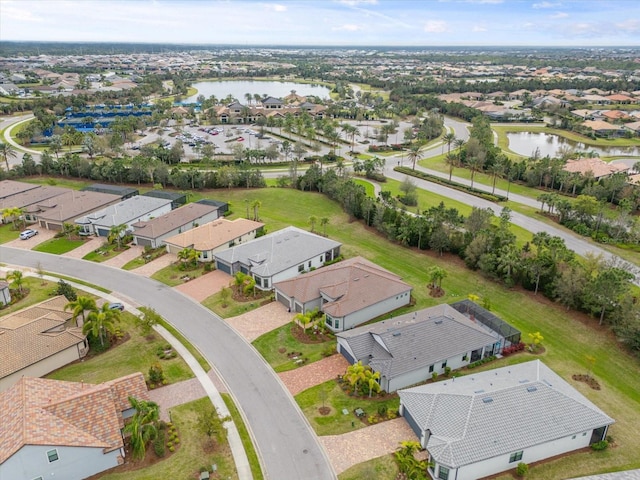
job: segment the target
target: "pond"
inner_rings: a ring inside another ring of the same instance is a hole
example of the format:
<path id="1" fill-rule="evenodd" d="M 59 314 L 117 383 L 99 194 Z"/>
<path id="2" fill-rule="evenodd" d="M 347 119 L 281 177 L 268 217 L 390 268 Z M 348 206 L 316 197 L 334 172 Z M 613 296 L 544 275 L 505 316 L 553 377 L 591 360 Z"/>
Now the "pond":
<path id="1" fill-rule="evenodd" d="M 561 147 L 566 146 L 574 150 L 588 152 L 594 151 L 601 156 L 640 156 L 640 147 L 600 147 L 588 146 L 583 143 L 571 141 L 559 136 L 545 133 L 518 132 L 516 133 L 507 133 L 507 137 L 509 142 L 509 149 L 521 155 L 529 157 L 538 149 L 541 157 L 545 156 L 556 157 Z"/>
<path id="2" fill-rule="evenodd" d="M 207 99 L 212 95 L 221 100 L 229 95 L 231 95 L 242 103 L 246 102 L 245 95 L 246 93 L 272 96 L 277 98 L 281 98 L 290 94 L 293 89 L 297 94 L 303 96 L 316 96 L 322 98 L 329 98 L 330 89 L 324 86 L 316 84 L 303 84 L 291 82 L 267 81 L 251 81 L 244 80 L 240 81 L 205 81 L 192 84 L 192 86 L 198 90 L 198 93 L 183 100 L 188 103 L 195 102 L 199 95 L 204 95 Z"/>

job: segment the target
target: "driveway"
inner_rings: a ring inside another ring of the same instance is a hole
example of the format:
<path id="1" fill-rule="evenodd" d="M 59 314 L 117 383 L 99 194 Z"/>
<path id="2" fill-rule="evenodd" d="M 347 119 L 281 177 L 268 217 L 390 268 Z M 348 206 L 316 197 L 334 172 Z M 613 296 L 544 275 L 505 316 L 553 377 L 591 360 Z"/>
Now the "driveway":
<path id="1" fill-rule="evenodd" d="M 91 252 L 101 247 L 106 241 L 106 239 L 102 237 L 89 237 L 83 244 L 72 250 L 64 254 L 65 257 L 82 259 L 86 255 Z"/>
<path id="2" fill-rule="evenodd" d="M 232 280 L 231 276 L 219 270 L 216 270 L 177 286 L 174 288 L 200 303 L 210 296 L 218 292 L 223 288 L 229 285 Z"/>
<path id="3" fill-rule="evenodd" d="M 349 468 L 360 463 L 394 452 L 399 446 L 400 442 L 409 440 L 418 441 L 418 439 L 405 420 L 401 417 L 340 435 L 320 436 L 320 441 L 328 453 L 331 462 L 336 473 L 340 474 Z"/>
<path id="4" fill-rule="evenodd" d="M 278 375 L 292 395 L 296 395 L 301 392 L 307 389 L 330 380 L 336 379 L 337 375 L 343 375 L 349 365 L 348 361 L 340 354 L 335 354 L 319 361 L 289 371 L 278 373 Z"/>
<path id="5" fill-rule="evenodd" d="M 137 274 L 142 276 L 149 277 L 158 271 L 168 266 L 177 261 L 177 257 L 173 254 L 167 253 L 156 259 L 131 271 Z"/>
<path id="6" fill-rule="evenodd" d="M 292 321 L 295 314 L 288 312 L 285 306 L 279 302 L 274 301 L 266 305 L 253 310 L 239 316 L 226 319 L 227 323 L 232 326 L 235 331 L 241 335 L 250 343 L 265 333 L 280 327 Z"/>
<path id="7" fill-rule="evenodd" d="M 120 268 L 130 261 L 140 256 L 143 251 L 143 247 L 135 245 L 131 245 L 130 248 L 111 258 L 102 263 L 116 268 Z"/>
<path id="8" fill-rule="evenodd" d="M 5 245 L 11 247 L 29 250 L 42 243 L 48 240 L 53 238 L 57 232 L 49 230 L 35 228 L 38 230 L 38 234 L 26 240 L 22 240 L 19 238 L 6 243 Z"/>
<path id="9" fill-rule="evenodd" d="M 155 310 L 180 331 L 216 368 L 232 393 L 239 409 L 243 412 L 263 464 L 265 478 L 283 480 L 311 479 L 316 480 L 335 479 L 336 475 L 325 451 L 306 419 L 280 380 L 257 352 L 224 321 L 207 309 L 166 285 L 130 272 L 80 260 L 7 247 L 3 245 L 0 249 L 0 257 L 4 262 L 34 269 L 39 265 L 45 270 L 71 276 L 100 285 L 113 291 L 117 297 L 123 292 L 141 305 L 152 303 Z"/>

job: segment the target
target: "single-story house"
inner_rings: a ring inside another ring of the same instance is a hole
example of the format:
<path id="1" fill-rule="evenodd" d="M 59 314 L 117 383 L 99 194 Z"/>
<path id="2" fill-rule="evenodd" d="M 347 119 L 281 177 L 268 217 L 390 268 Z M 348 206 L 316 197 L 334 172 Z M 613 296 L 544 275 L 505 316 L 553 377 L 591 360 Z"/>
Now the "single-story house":
<path id="1" fill-rule="evenodd" d="M 623 127 L 611 124 L 602 120 L 587 120 L 580 125 L 592 130 L 596 136 L 605 137 L 617 137 L 624 136 L 625 133 Z"/>
<path id="2" fill-rule="evenodd" d="M 628 171 L 629 167 L 623 164 L 608 163 L 598 158 L 579 158 L 581 159 L 568 160 L 562 170 L 572 173 L 579 173 L 586 176 L 590 171 L 592 173 L 595 180 L 597 180 L 618 173 Z"/>
<path id="3" fill-rule="evenodd" d="M 174 192 L 162 190 L 152 190 L 141 195 L 163 199 L 171 200 L 172 209 L 176 209 L 183 205 L 187 204 L 187 194 L 185 193 Z"/>
<path id="4" fill-rule="evenodd" d="M 226 216 L 229 211 L 229 204 L 223 201 L 211 199 L 202 199 L 195 202 L 196 203 L 210 206 L 218 208 L 218 217 Z"/>
<path id="5" fill-rule="evenodd" d="M 144 377 L 140 372 L 100 384 L 92 384 L 27 377 L 23 377 L 10 389 L 0 394 L 0 461 L 0 474 L 3 479 L 48 479 L 81 480 L 124 463 L 125 452 L 122 432 L 124 420 L 135 413 L 128 400 L 129 396 L 142 400 L 149 400 Z"/>
<path id="6" fill-rule="evenodd" d="M 103 209 L 97 210 L 75 220 L 75 223 L 81 227 L 81 233 L 89 235 L 95 235 L 105 237 L 109 235 L 111 228 L 120 225 L 126 225 L 126 231 L 133 231 L 132 225 L 135 223 L 152 219 L 165 214 L 171 211 L 171 200 L 162 199 L 144 196 L 135 196 L 111 205 Z"/>
<path id="7" fill-rule="evenodd" d="M 430 463 L 429 472 L 432 478 L 446 480 L 473 480 L 513 469 L 521 462 L 529 464 L 589 446 L 606 438 L 608 427 L 615 421 L 539 360 L 528 362 L 420 386 L 400 391 L 400 411 L 427 451 Z"/>
<path id="8" fill-rule="evenodd" d="M 72 190 L 33 205 L 29 207 L 29 212 L 33 219 L 43 228 L 54 230 L 61 231 L 64 223 L 74 223 L 76 219 L 121 201 L 121 197 L 118 195 L 88 191 L 80 191 Z"/>
<path id="9" fill-rule="evenodd" d="M 380 373 L 379 383 L 383 390 L 390 392 L 425 381 L 432 377 L 433 373 L 442 374 L 450 369 L 455 370 L 486 357 L 499 354 L 508 342 L 500 333 L 460 312 L 450 305 L 442 304 L 437 306 L 406 314 L 376 323 L 337 333 L 337 351 L 353 364 L 359 361 Z"/>
<path id="10" fill-rule="evenodd" d="M 150 220 L 138 222 L 132 224 L 133 232 L 133 242 L 137 245 L 154 248 L 162 246 L 167 238 L 177 235 L 214 220 L 218 218 L 218 208 L 198 203 L 192 203 L 176 209 Z"/>
<path id="11" fill-rule="evenodd" d="M 136 188 L 117 185 L 103 184 L 92 184 L 81 189 L 82 191 L 86 191 L 111 194 L 120 196 L 122 200 L 136 196 L 140 193 Z"/>
<path id="12" fill-rule="evenodd" d="M 297 277 L 274 284 L 275 298 L 294 312 L 303 313 L 316 309 L 326 314 L 326 326 L 335 332 L 350 329 L 379 316 L 409 304 L 412 287 L 396 275 L 361 257 L 355 257 L 305 274 Z"/>
<path id="13" fill-rule="evenodd" d="M 30 189 L 2 199 L 0 199 L 0 211 L 6 208 L 21 208 L 24 212 L 24 216 L 27 221 L 33 221 L 31 210 L 38 211 L 37 204 L 57 196 L 71 191 L 70 189 L 54 186 L 44 185 L 34 189 Z M 12 218 L 3 218 L 4 222 L 9 222 L 13 220 Z"/>
<path id="14" fill-rule="evenodd" d="M 264 227 L 263 223 L 241 218 L 232 221 L 221 218 L 165 239 L 168 253 L 176 254 L 185 248 L 194 248 L 199 254 L 199 261 L 206 262 L 214 261 L 215 254 L 252 240 L 261 232 Z"/>
<path id="15" fill-rule="evenodd" d="M 8 305 L 11 301 L 11 296 L 10 292 L 9 283 L 5 281 L 0 281 L 0 304 L 4 305 Z"/>
<path id="16" fill-rule="evenodd" d="M 42 376 L 83 357 L 88 353 L 88 344 L 81 328 L 71 322 L 72 312 L 63 310 L 69 301 L 63 296 L 57 296 L 0 318 L 0 391 L 4 391 L 24 376 Z"/>
<path id="17" fill-rule="evenodd" d="M 239 271 L 250 275 L 255 279 L 257 287 L 263 290 L 270 290 L 274 283 L 292 278 L 302 273 L 318 268 L 340 256 L 341 243 L 291 226 L 246 243 L 215 254 L 216 268 L 232 275 Z"/>
<path id="18" fill-rule="evenodd" d="M 39 185 L 22 182 L 11 180 L 0 180 L 0 199 L 4 199 L 20 193 L 35 189 L 40 187 Z"/>

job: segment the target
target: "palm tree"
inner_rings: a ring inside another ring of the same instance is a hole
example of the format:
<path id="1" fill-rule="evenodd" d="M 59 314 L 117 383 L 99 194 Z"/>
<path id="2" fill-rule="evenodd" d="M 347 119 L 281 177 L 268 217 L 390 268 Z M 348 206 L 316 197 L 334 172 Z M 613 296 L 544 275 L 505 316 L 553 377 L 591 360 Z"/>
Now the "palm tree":
<path id="1" fill-rule="evenodd" d="M 441 288 L 442 280 L 447 277 L 447 271 L 442 268 L 437 266 L 434 266 L 429 269 L 430 280 L 433 285 L 440 289 Z"/>
<path id="2" fill-rule="evenodd" d="M 420 149 L 421 145 L 417 143 L 410 146 L 409 150 L 408 157 L 410 161 L 412 161 L 413 166 L 413 170 L 415 170 L 415 168 L 416 162 L 422 158 L 422 153 L 421 155 Z"/>
<path id="3" fill-rule="evenodd" d="M 119 250 L 121 249 L 122 238 L 125 231 L 126 231 L 127 225 L 125 224 L 121 224 L 117 225 L 114 225 L 110 230 L 109 234 L 108 239 L 110 243 L 116 242 Z"/>
<path id="4" fill-rule="evenodd" d="M 4 161 L 6 166 L 6 170 L 10 171 L 9 158 L 16 158 L 16 153 L 14 149 L 10 144 L 6 143 L 0 143 L 0 154 Z"/>
<path id="5" fill-rule="evenodd" d="M 184 266 L 195 263 L 196 260 L 199 254 L 194 248 L 188 247 L 179 251 L 177 254 L 178 259 L 181 260 Z"/>
<path id="6" fill-rule="evenodd" d="M 318 220 L 318 219 L 315 215 L 311 215 L 309 218 L 309 222 L 311 226 L 311 232 L 313 233 L 315 230 L 315 226 Z"/>
<path id="7" fill-rule="evenodd" d="M 445 162 L 449 167 L 449 180 L 450 182 L 452 178 L 452 174 L 455 167 L 458 166 L 458 157 L 449 153 L 448 153 L 445 158 Z"/>
<path id="8" fill-rule="evenodd" d="M 25 220 L 23 216 L 24 210 L 18 207 L 7 207 L 1 211 L 2 213 L 2 218 L 5 219 L 11 218 L 15 229 L 18 229 L 18 222 L 21 221 L 24 227 L 25 223 L 26 224 Z"/>
<path id="9" fill-rule="evenodd" d="M 150 401 L 139 400 L 133 397 L 129 396 L 129 401 L 131 405 L 136 411 L 127 424 L 124 429 L 124 433 L 130 435 L 130 443 L 132 450 L 132 454 L 135 459 L 141 459 L 145 457 L 147 443 L 157 437 L 158 431 L 159 407 L 157 403 Z"/>
<path id="10" fill-rule="evenodd" d="M 442 136 L 443 143 L 443 147 L 445 143 L 446 143 L 448 147 L 448 154 L 450 154 L 451 150 L 451 144 L 457 140 L 455 134 L 456 133 L 450 132 Z"/>
<path id="11" fill-rule="evenodd" d="M 98 310 L 94 299 L 89 297 L 83 296 L 79 296 L 76 300 L 68 303 L 64 306 L 65 311 L 71 308 L 72 312 L 72 320 L 75 321 L 79 315 L 82 315 L 82 322 L 77 326 L 81 327 L 84 325 L 86 317 L 85 316 L 85 312 L 89 311 L 96 311 Z"/>
<path id="12" fill-rule="evenodd" d="M 320 224 L 323 228 L 323 236 L 327 237 L 326 236 L 326 228 L 329 222 L 329 218 L 327 217 L 322 217 L 320 220 Z"/>
<path id="13" fill-rule="evenodd" d="M 259 200 L 254 200 L 251 204 L 251 209 L 252 207 L 254 213 L 253 218 L 254 222 L 259 220 L 259 216 L 258 211 L 259 213 L 259 209 L 262 205 L 262 202 Z"/>
<path id="14" fill-rule="evenodd" d="M 473 188 L 475 174 L 482 169 L 485 161 L 485 157 L 484 152 L 478 152 L 477 155 L 472 156 L 472 157 L 467 159 L 467 165 L 471 172 L 471 188 Z"/>
<path id="15" fill-rule="evenodd" d="M 22 271 L 18 270 L 14 270 L 6 275 L 7 280 L 11 282 L 12 284 L 16 286 L 20 294 L 24 293 L 23 292 L 22 287 L 24 282 L 23 275 Z"/>
<path id="16" fill-rule="evenodd" d="M 101 346 L 104 347 L 104 339 L 105 331 L 111 333 L 115 332 L 115 323 L 120 320 L 120 310 L 116 309 L 110 309 L 108 303 L 104 303 L 99 310 L 89 311 L 82 329 L 84 335 L 90 333 L 95 338 L 100 338 Z"/>

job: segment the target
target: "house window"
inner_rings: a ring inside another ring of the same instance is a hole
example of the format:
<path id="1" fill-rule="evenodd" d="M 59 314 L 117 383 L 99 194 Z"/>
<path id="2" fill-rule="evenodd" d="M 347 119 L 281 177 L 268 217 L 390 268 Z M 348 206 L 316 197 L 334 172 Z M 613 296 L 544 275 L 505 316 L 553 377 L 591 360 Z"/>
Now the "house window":
<path id="1" fill-rule="evenodd" d="M 447 467 L 441 466 L 439 468 L 438 478 L 442 480 L 448 480 L 449 476 L 449 470 Z"/>
<path id="2" fill-rule="evenodd" d="M 335 327 L 336 329 L 340 327 L 340 324 L 339 319 L 335 319 L 334 325 L 334 329 Z"/>
<path id="3" fill-rule="evenodd" d="M 203 251 L 203 253 L 202 254 L 204 259 L 207 259 L 208 257 L 208 253 L 207 251 Z"/>
<path id="4" fill-rule="evenodd" d="M 429 373 L 432 373 L 434 370 L 434 365 L 430 365 L 429 368 Z"/>
<path id="5" fill-rule="evenodd" d="M 303 272 L 304 270 L 304 264 L 300 264 L 298 267 L 298 272 Z"/>
<path id="6" fill-rule="evenodd" d="M 310 260 L 308 263 L 308 268 L 311 268 L 312 264 L 312 263 Z"/>
<path id="7" fill-rule="evenodd" d="M 441 368 L 444 368 L 442 369 L 446 368 L 447 364 L 447 361 L 445 361 L 441 364 Z"/>
<path id="8" fill-rule="evenodd" d="M 521 460 L 523 456 L 523 451 L 518 451 L 520 452 L 516 452 L 510 455 L 509 462 L 509 463 L 513 463 Z"/>
<path id="9" fill-rule="evenodd" d="M 269 288 L 269 280 L 270 279 L 266 278 L 264 279 L 263 280 L 263 287 L 265 288 Z"/>
<path id="10" fill-rule="evenodd" d="M 464 356 L 463 354 L 462 361 L 467 361 L 468 357 L 468 356 L 466 353 Z"/>
<path id="11" fill-rule="evenodd" d="M 576 439 L 576 435 L 574 435 L 573 434 L 572 439 Z"/>
<path id="12" fill-rule="evenodd" d="M 52 449 L 54 450 L 47 451 L 47 455 L 49 463 L 51 463 L 57 461 L 59 458 L 58 454 L 57 449 Z"/>
<path id="13" fill-rule="evenodd" d="M 587 434 L 587 432 L 585 432 L 581 435 L 584 436 L 588 435 Z"/>
<path id="14" fill-rule="evenodd" d="M 331 327 L 333 326 L 333 321 L 331 317 L 327 315 L 325 321 L 326 324 Z"/>

